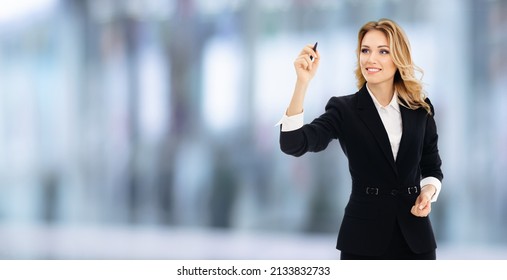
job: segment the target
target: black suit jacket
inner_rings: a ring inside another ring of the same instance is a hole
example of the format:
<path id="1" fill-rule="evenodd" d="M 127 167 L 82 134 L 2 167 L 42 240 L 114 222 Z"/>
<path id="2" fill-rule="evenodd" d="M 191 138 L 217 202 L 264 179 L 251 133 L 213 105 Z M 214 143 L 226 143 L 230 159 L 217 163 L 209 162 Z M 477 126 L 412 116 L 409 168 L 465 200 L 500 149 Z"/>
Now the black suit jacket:
<path id="1" fill-rule="evenodd" d="M 414 217 L 410 212 L 418 194 L 408 195 L 406 189 L 411 186 L 419 186 L 421 178 L 432 176 L 442 180 L 441 161 L 439 154 L 437 128 L 433 117 L 422 108 L 415 110 L 400 106 L 402 122 L 402 136 L 396 161 L 393 157 L 388 136 L 375 106 L 365 85 L 356 94 L 339 97 L 332 97 L 327 103 L 324 114 L 297 130 L 280 133 L 280 144 L 282 152 L 299 157 L 307 152 L 317 152 L 325 149 L 332 139 L 338 139 L 343 151 L 348 158 L 349 168 L 353 183 L 351 195 L 345 211 L 337 241 L 337 249 L 350 253 L 375 256 L 385 253 L 397 221 L 408 244 L 415 253 L 424 253 L 437 248 L 429 218 Z M 368 187 L 378 188 L 380 195 L 367 194 L 364 189 Z M 432 108 L 430 101 L 426 99 Z"/>

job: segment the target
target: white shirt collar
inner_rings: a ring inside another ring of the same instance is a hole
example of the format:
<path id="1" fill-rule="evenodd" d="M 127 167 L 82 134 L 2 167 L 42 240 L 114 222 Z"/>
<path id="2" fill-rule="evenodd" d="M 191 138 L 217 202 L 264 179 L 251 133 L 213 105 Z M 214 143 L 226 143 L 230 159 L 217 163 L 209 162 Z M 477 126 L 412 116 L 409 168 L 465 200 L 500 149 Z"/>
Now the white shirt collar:
<path id="1" fill-rule="evenodd" d="M 392 98 L 390 102 L 387 106 L 382 106 L 378 101 L 374 95 L 372 93 L 368 87 L 367 83 L 366 86 L 366 87 L 373 101 L 375 106 L 377 109 L 378 110 L 381 108 L 386 108 L 391 107 L 399 113 L 400 111 L 399 105 L 398 102 L 397 92 L 395 91 Z"/>

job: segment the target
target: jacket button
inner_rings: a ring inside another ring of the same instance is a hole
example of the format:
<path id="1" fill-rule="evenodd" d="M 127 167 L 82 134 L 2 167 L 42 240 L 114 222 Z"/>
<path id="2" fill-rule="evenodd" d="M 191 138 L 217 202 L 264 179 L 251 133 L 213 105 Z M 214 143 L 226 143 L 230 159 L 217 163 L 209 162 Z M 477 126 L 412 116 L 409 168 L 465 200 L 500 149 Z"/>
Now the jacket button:
<path id="1" fill-rule="evenodd" d="M 398 194 L 398 190 L 394 189 L 391 190 L 391 195 L 396 196 Z"/>

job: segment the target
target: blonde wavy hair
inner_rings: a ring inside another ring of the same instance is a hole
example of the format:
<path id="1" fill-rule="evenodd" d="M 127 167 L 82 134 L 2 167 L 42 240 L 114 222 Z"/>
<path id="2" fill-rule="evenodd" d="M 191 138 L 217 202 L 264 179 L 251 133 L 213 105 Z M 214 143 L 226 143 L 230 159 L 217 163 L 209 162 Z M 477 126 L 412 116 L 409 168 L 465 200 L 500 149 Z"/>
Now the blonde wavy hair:
<path id="1" fill-rule="evenodd" d="M 365 34 L 371 30 L 378 30 L 384 33 L 388 40 L 391 57 L 397 69 L 394 79 L 394 87 L 398 94 L 401 105 L 414 110 L 418 109 L 422 107 L 431 115 L 431 110 L 430 106 L 425 100 L 426 96 L 423 90 L 422 81 L 415 76 L 416 71 L 423 74 L 423 71 L 413 63 L 410 50 L 410 44 L 405 33 L 398 24 L 391 20 L 383 18 L 378 21 L 371 21 L 362 26 L 358 33 L 357 61 L 357 66 L 355 73 L 358 88 L 362 88 L 366 82 L 365 78 L 362 74 L 359 60 L 361 49 L 361 44 Z"/>

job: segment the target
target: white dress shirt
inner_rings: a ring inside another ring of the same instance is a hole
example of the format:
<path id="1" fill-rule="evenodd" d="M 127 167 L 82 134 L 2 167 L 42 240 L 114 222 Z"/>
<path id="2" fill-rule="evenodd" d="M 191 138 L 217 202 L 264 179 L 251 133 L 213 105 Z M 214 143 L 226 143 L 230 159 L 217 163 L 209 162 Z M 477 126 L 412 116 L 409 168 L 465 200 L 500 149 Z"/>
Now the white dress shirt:
<path id="1" fill-rule="evenodd" d="M 367 86 L 367 89 L 371 97 L 378 112 L 385 129 L 388 135 L 389 140 L 391 147 L 393 157 L 396 161 L 402 134 L 402 122 L 400 109 L 396 92 L 393 96 L 389 104 L 385 106 L 382 106 L 371 92 Z"/>
<path id="2" fill-rule="evenodd" d="M 400 109 L 398 101 L 397 94 L 395 93 L 390 103 L 386 106 L 382 106 L 371 92 L 367 86 L 368 91 L 378 112 L 388 136 L 394 159 L 396 159 L 402 135 L 402 122 Z M 304 112 L 289 117 L 285 114 L 277 124 L 282 126 L 280 130 L 284 132 L 296 130 L 300 128 L 304 125 Z M 436 191 L 431 200 L 432 202 L 436 202 L 441 189 L 441 182 L 438 178 L 431 177 L 426 177 L 421 180 L 420 185 L 423 189 L 428 184 L 435 185 Z"/>

